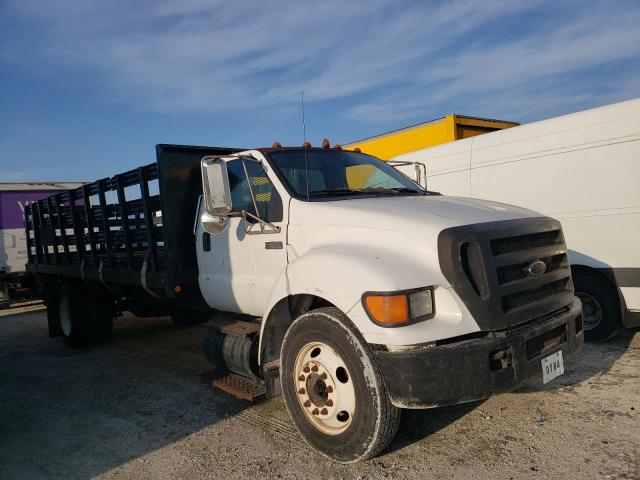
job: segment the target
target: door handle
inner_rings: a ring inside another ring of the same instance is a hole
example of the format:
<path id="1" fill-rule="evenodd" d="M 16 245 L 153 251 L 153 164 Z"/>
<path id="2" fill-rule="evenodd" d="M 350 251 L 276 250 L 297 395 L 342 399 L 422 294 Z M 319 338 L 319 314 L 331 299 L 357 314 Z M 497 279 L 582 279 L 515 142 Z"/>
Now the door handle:
<path id="1" fill-rule="evenodd" d="M 202 237 L 203 251 L 207 252 L 211 251 L 211 235 L 207 232 L 203 232 Z"/>

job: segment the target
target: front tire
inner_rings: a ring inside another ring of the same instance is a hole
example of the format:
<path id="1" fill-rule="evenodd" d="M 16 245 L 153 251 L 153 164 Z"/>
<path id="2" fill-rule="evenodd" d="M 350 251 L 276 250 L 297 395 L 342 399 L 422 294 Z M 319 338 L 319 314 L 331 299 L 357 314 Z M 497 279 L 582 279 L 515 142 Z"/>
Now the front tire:
<path id="1" fill-rule="evenodd" d="M 351 463 L 376 456 L 389 444 L 396 434 L 400 418 L 400 410 L 391 404 L 373 355 L 368 345 L 346 316 L 335 307 L 312 310 L 303 314 L 295 320 L 286 333 L 281 350 L 281 372 L 282 390 L 286 406 L 293 422 L 305 440 L 312 448 L 333 460 L 343 463 Z"/>

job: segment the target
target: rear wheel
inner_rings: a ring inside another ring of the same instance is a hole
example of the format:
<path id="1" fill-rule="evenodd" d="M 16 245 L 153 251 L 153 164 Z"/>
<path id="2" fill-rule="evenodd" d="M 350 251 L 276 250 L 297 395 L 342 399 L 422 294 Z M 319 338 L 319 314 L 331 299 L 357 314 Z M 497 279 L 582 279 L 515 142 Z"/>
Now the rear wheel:
<path id="1" fill-rule="evenodd" d="M 76 348 L 85 345 L 91 340 L 90 335 L 90 331 L 89 314 L 86 303 L 78 291 L 69 285 L 64 285 L 60 290 L 60 295 L 58 304 L 59 308 L 59 312 L 60 330 L 64 341 L 69 347 Z"/>
<path id="2" fill-rule="evenodd" d="M 574 283 L 576 296 L 581 300 L 582 304 L 583 325 L 585 334 L 585 339 L 589 341 L 602 341 L 606 340 L 612 336 L 620 322 L 620 315 L 616 293 L 614 288 L 606 281 L 594 275 L 583 274 L 574 276 Z"/>
<path id="3" fill-rule="evenodd" d="M 68 284 L 60 288 L 59 295 L 55 303 L 58 308 L 57 318 L 59 327 L 59 331 L 65 343 L 69 346 L 75 348 L 91 343 L 96 343 L 108 340 L 111 336 L 115 314 L 115 304 L 111 298 L 91 291 L 78 285 Z"/>
<path id="4" fill-rule="evenodd" d="M 401 411 L 391 404 L 370 348 L 345 315 L 336 308 L 331 307 L 310 311 L 297 318 L 286 333 L 281 352 L 282 391 L 286 405 L 293 422 L 308 444 L 315 450 L 332 459 L 342 463 L 350 463 L 373 457 L 383 450 L 392 440 L 397 430 Z"/>

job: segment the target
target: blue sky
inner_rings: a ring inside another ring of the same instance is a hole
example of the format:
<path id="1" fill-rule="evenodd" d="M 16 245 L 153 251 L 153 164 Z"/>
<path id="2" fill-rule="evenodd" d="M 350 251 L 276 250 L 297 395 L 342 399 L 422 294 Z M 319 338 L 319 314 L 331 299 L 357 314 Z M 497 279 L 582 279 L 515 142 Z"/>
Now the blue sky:
<path id="1" fill-rule="evenodd" d="M 640 96 L 640 1 L 493 1 L 430 2 L 422 1 L 218 1 L 214 0 L 100 1 L 3 0 L 0 4 L 0 181 L 91 180 L 153 161 L 154 143 L 173 143 L 249 147 L 269 145 L 276 140 L 289 145 L 302 143 L 300 92 L 304 89 L 308 138 L 317 145 L 324 136 L 341 143 L 453 113 L 527 122 Z"/>

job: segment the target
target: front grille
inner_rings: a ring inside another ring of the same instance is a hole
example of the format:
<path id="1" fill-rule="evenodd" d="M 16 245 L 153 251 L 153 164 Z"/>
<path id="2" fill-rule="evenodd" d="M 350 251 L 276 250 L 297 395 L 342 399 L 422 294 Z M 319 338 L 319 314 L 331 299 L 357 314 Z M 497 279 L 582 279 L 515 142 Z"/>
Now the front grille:
<path id="1" fill-rule="evenodd" d="M 531 234 L 493 239 L 490 242 L 492 253 L 498 255 L 528 249 L 553 245 L 560 245 L 564 243 L 561 231 L 560 229 L 543 232 L 539 232 Z"/>
<path id="2" fill-rule="evenodd" d="M 569 281 L 568 277 L 563 279 L 540 286 L 536 288 L 522 290 L 515 293 L 503 296 L 502 301 L 503 310 L 507 313 L 514 309 L 525 307 L 529 304 L 543 300 L 565 291 Z"/>
<path id="3" fill-rule="evenodd" d="M 509 265 L 503 266 L 497 268 L 498 282 L 502 285 L 525 278 L 527 276 L 526 272 L 526 268 L 530 262 L 526 261 Z M 545 274 L 562 268 L 569 267 L 567 255 L 563 252 L 556 255 L 540 258 L 547 266 Z"/>
<path id="4" fill-rule="evenodd" d="M 542 217 L 485 223 L 451 228 L 441 232 L 438 240 L 441 268 L 444 275 L 475 317 L 482 330 L 489 331 L 504 329 L 541 317 L 571 304 L 573 300 L 573 289 L 566 246 L 559 221 Z M 536 275 L 527 270 L 531 263 L 540 260 L 547 266 L 544 273 Z"/>

